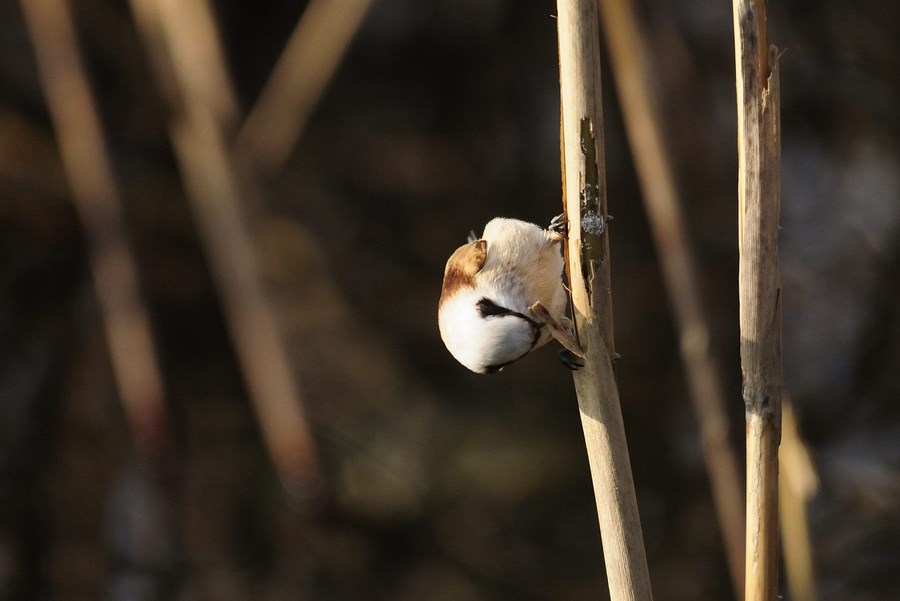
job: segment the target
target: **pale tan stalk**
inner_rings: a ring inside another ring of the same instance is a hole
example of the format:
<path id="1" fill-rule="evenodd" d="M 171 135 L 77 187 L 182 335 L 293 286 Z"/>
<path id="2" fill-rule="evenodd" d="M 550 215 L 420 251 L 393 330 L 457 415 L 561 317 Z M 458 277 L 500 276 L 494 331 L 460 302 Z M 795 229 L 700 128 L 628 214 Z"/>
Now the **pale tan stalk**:
<path id="1" fill-rule="evenodd" d="M 781 470 L 779 476 L 779 506 L 780 528 L 784 557 L 786 580 L 792 601 L 816 601 L 816 591 L 808 513 L 808 504 L 818 491 L 819 481 L 809 450 L 801 437 L 789 397 L 783 399 L 782 441 L 779 454 Z"/>
<path id="2" fill-rule="evenodd" d="M 733 0 L 738 121 L 739 177 L 738 188 L 739 212 L 739 279 L 741 355 L 747 436 L 746 562 L 745 601 L 774 601 L 778 594 L 778 452 L 781 415 L 781 293 L 778 267 L 777 238 L 780 203 L 780 124 L 777 58 L 775 51 L 766 49 L 765 4 L 763 0 Z"/>
<path id="3" fill-rule="evenodd" d="M 605 180 L 603 123 L 601 99 L 598 14 L 595 0 L 558 0 L 558 15 L 562 127 L 562 156 L 564 205 L 569 222 L 567 254 L 576 328 L 586 354 L 584 366 L 573 375 L 595 493 L 610 596 L 613 601 L 650 600 L 652 596 L 632 475 L 612 360 L 614 356 Z"/>

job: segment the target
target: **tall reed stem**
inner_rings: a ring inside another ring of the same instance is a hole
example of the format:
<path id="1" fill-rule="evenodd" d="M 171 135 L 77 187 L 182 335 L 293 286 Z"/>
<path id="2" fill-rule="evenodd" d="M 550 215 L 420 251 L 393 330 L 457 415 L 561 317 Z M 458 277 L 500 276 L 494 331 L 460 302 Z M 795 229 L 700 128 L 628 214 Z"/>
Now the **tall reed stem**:
<path id="1" fill-rule="evenodd" d="M 780 279 L 777 261 L 777 234 L 780 205 L 780 125 L 777 56 L 775 49 L 766 49 L 765 0 L 733 0 L 738 120 L 739 177 L 739 276 L 741 351 L 743 390 L 746 414 L 747 465 L 745 601 L 775 601 L 778 590 L 778 451 L 781 423 L 781 310 Z"/>
<path id="2" fill-rule="evenodd" d="M 612 360 L 614 356 L 604 158 L 604 140 L 600 74 L 598 13 L 595 0 L 558 0 L 558 15 L 561 101 L 561 149 L 564 205 L 569 222 L 569 237 L 567 247 L 568 268 L 576 328 L 586 353 L 585 366 L 575 373 L 574 380 L 593 482 L 610 595 L 613 601 L 651 600 L 652 596 L 632 475 Z"/>

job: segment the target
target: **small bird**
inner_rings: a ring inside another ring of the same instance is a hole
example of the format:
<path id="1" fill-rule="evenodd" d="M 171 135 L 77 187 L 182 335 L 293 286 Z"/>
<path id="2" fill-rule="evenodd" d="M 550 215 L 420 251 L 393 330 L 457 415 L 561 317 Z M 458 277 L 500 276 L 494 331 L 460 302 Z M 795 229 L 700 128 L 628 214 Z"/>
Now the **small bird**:
<path id="1" fill-rule="evenodd" d="M 566 348 L 559 354 L 563 363 L 572 370 L 581 367 L 584 353 L 572 334 L 573 324 L 565 315 L 567 296 L 562 279 L 564 260 L 561 253 L 567 223 L 564 216 L 558 216 L 547 229 L 516 219 L 496 218 L 487 223 L 481 238 L 470 237 L 469 243 L 455 250 L 446 264 L 438 310 L 438 320 L 441 337 L 449 351 L 463 365 L 476 373 L 495 373 L 555 338 Z"/>

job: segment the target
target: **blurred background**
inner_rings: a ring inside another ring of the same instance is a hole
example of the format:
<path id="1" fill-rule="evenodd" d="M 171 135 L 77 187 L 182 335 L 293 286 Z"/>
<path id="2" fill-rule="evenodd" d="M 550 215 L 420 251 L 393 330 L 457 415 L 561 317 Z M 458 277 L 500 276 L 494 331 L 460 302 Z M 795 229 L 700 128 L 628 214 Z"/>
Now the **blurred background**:
<path id="1" fill-rule="evenodd" d="M 0 13 L 0 599 L 539 600 L 602 599 L 607 595 L 597 520 L 571 376 L 548 346 L 492 377 L 471 374 L 452 359 L 437 335 L 436 306 L 444 263 L 451 252 L 495 215 L 546 223 L 561 211 L 555 3 L 493 0 L 241 1 L 184 2 L 101 0 L 69 2 L 76 35 L 69 36 L 56 0 L 2 0 Z M 783 49 L 781 265 L 784 315 L 784 380 L 811 463 L 805 486 L 817 599 L 865 601 L 900 599 L 900 9 L 891 1 L 773 3 L 769 8 L 769 40 Z M 608 63 L 604 63 L 606 142 L 618 379 L 655 599 L 663 601 L 734 598 L 673 318 Z M 735 454 L 743 453 L 737 313 L 736 120 L 731 3 L 702 0 L 675 3 L 646 0 L 636 6 L 653 83 L 698 273 Z M 91 91 L 79 86 L 80 63 Z M 801 599 L 783 583 L 784 599 Z"/>

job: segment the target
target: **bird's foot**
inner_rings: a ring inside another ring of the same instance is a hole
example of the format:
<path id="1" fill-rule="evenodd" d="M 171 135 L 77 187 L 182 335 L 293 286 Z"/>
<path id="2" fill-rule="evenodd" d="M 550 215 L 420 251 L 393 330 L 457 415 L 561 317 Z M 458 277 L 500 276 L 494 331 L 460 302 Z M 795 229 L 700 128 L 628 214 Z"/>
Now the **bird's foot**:
<path id="1" fill-rule="evenodd" d="M 565 213 L 561 213 L 552 219 L 547 229 L 550 235 L 554 240 L 561 241 L 567 239 L 568 235 L 568 229 L 569 223 L 567 215 Z"/>

